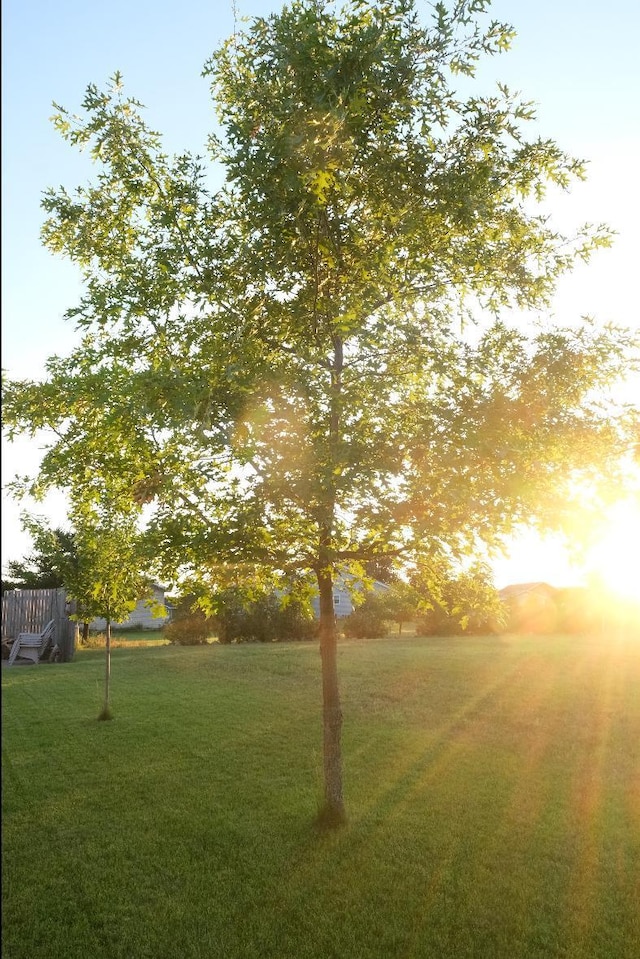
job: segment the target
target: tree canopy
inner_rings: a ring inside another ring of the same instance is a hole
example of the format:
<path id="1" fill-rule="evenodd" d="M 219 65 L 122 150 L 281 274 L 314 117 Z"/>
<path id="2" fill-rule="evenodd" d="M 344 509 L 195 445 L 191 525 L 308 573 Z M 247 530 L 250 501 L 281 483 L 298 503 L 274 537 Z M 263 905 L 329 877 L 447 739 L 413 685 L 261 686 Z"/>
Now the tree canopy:
<path id="1" fill-rule="evenodd" d="M 573 237 L 559 234 L 540 205 L 548 186 L 566 188 L 585 168 L 548 139 L 524 136 L 534 108 L 502 85 L 489 95 L 462 96 L 455 91 L 458 76 L 472 77 L 479 58 L 507 49 L 514 34 L 508 25 L 486 19 L 488 1 L 468 0 L 436 4 L 425 26 L 412 0 L 353 1 L 338 9 L 333 3 L 300 0 L 234 34 L 205 65 L 219 121 L 205 158 L 185 154 L 168 157 L 117 73 L 104 90 L 89 85 L 78 117 L 59 107 L 53 121 L 69 143 L 89 150 L 98 170 L 94 182 L 71 193 L 63 186 L 44 195 L 44 243 L 80 266 L 86 294 L 67 314 L 83 332 L 82 343 L 67 357 L 50 359 L 45 380 L 7 385 L 5 422 L 15 431 L 56 430 L 37 483 L 79 489 L 95 475 L 118 474 L 121 500 L 143 507 L 149 548 L 165 575 L 189 574 L 219 587 L 254 577 L 295 580 L 313 571 L 320 594 L 325 716 L 326 807 L 343 810 L 339 768 L 339 709 L 331 588 L 336 571 L 394 559 L 425 569 L 496 546 L 521 520 L 560 524 L 577 476 L 599 483 L 605 461 L 610 480 L 638 415 L 614 406 L 609 387 L 628 370 L 634 347 L 630 333 L 590 322 L 523 326 L 511 320 L 510 308 L 546 309 L 560 275 L 611 239 L 606 227 L 578 227 Z M 209 163 L 225 176 L 219 190 L 209 187 Z"/>
<path id="2" fill-rule="evenodd" d="M 77 566 L 77 549 L 72 531 L 59 527 L 51 529 L 41 518 L 25 516 L 23 520 L 23 528 L 31 535 L 34 550 L 22 560 L 9 560 L 6 565 L 6 580 L 3 576 L 3 589 L 45 589 L 62 587 L 69 575 Z"/>

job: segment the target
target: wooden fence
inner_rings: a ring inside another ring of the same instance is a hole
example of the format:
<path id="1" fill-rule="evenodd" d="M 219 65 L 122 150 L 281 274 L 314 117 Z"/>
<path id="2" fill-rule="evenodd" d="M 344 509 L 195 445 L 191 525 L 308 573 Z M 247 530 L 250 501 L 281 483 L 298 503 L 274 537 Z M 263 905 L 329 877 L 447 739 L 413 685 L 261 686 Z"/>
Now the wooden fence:
<path id="1" fill-rule="evenodd" d="M 77 624 L 69 619 L 71 608 L 67 601 L 65 588 L 57 589 L 19 589 L 5 592 L 2 597 L 1 630 L 2 640 L 14 639 L 20 632 L 40 632 L 51 619 L 55 620 L 56 626 L 54 641 L 60 649 L 63 662 L 71 661 L 74 655 L 77 631 Z"/>

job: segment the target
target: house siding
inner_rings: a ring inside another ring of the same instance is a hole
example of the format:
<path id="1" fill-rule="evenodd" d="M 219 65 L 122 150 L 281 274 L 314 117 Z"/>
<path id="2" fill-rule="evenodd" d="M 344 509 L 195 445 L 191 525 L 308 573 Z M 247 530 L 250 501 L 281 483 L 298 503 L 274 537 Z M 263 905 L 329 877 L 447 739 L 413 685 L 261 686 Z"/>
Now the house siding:
<path id="1" fill-rule="evenodd" d="M 154 598 L 140 600 L 128 618 L 124 622 L 112 624 L 112 630 L 138 628 L 154 630 L 160 629 L 169 621 L 169 614 L 164 603 L 165 594 L 163 589 L 155 586 L 152 592 Z M 96 618 L 90 624 L 90 630 L 101 631 L 106 630 L 106 620 L 102 618 Z M 151 603 L 162 605 L 164 610 L 162 615 L 155 615 Z"/>
<path id="2" fill-rule="evenodd" d="M 355 609 L 350 592 L 338 582 L 334 584 L 333 592 L 334 610 L 335 616 L 339 619 L 349 616 Z M 317 595 L 312 598 L 312 605 L 314 614 L 318 619 L 320 614 L 319 599 Z M 375 581 L 373 587 L 373 591 L 386 591 L 389 587 L 383 583 Z"/>

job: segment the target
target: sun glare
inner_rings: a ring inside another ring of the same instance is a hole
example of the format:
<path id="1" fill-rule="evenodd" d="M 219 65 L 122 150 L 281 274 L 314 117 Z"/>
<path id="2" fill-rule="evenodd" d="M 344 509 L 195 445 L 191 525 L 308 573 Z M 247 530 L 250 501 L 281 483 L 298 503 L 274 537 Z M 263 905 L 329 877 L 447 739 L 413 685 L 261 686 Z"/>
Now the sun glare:
<path id="1" fill-rule="evenodd" d="M 628 501 L 620 502 L 610 509 L 608 528 L 601 540 L 590 549 L 584 568 L 602 584 L 606 591 L 625 599 L 633 600 L 640 603 L 640 563 L 638 559 L 640 546 L 640 506 Z"/>

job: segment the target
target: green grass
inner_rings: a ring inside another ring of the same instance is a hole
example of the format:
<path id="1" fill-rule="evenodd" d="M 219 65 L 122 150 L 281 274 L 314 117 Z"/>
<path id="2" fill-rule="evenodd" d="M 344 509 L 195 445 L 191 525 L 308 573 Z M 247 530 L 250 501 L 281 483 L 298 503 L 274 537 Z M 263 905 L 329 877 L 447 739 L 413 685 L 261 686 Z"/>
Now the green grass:
<path id="1" fill-rule="evenodd" d="M 350 825 L 335 834 L 319 835 L 311 827 L 321 792 L 320 660 L 316 644 L 125 648 L 112 653 L 113 723 L 97 722 L 102 699 L 103 653 L 81 650 L 73 663 L 3 669 L 3 945 L 8 959 L 183 959 L 408 959 L 630 959 L 637 956 L 640 930 L 640 642 L 566 637 L 426 640 L 393 637 L 382 641 L 342 642 L 339 653 L 343 695 L 345 783 Z"/>

